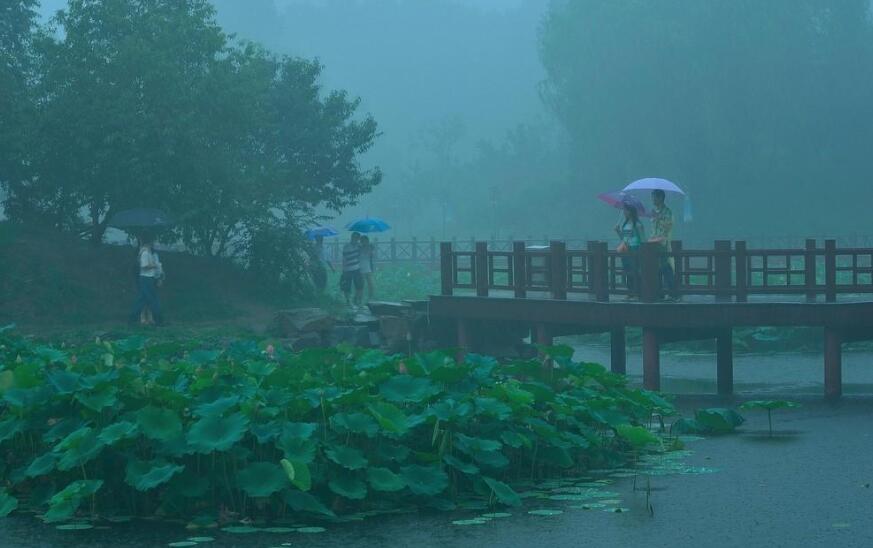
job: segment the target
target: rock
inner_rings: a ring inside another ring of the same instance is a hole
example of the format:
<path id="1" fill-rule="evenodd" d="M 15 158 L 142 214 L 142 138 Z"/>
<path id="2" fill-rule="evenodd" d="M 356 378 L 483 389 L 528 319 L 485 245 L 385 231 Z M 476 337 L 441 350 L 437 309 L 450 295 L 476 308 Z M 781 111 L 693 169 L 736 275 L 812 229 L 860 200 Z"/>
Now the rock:
<path id="1" fill-rule="evenodd" d="M 305 333 L 300 336 L 293 339 L 289 345 L 292 351 L 298 352 L 304 349 L 322 347 L 324 346 L 324 342 L 321 336 L 317 333 Z"/>
<path id="2" fill-rule="evenodd" d="M 334 318 L 324 310 L 316 308 L 303 308 L 297 309 L 285 310 L 277 312 L 273 322 L 273 331 L 278 335 L 284 337 L 293 337 L 302 333 L 317 333 L 330 330 L 333 326 L 335 322 Z"/>
<path id="3" fill-rule="evenodd" d="M 370 329 L 365 326 L 357 325 L 338 325 L 333 328 L 330 333 L 328 339 L 331 346 L 335 346 L 339 344 L 348 344 L 359 347 L 370 347 Z"/>

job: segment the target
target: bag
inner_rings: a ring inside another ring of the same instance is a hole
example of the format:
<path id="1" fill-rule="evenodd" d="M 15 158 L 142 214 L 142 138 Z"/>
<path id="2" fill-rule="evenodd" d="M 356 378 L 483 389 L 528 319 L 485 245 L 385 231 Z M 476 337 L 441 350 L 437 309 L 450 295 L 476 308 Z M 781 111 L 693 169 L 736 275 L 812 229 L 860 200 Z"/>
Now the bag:
<path id="1" fill-rule="evenodd" d="M 628 251 L 628 246 L 626 242 L 623 241 L 617 246 L 616 251 L 619 253 L 627 253 Z"/>

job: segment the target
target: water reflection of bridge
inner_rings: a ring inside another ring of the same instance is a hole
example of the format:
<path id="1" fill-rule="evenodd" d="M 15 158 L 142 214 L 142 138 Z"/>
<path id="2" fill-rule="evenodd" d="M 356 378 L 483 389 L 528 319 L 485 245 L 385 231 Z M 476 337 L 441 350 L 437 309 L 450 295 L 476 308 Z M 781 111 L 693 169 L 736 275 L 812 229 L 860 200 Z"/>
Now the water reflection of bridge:
<path id="1" fill-rule="evenodd" d="M 629 295 L 619 255 L 602 242 L 588 242 L 584 249 L 568 249 L 564 241 L 553 241 L 547 246 L 530 246 L 518 241 L 510 249 L 492 250 L 486 242 L 477 242 L 472 250 L 456 250 L 450 242 L 440 243 L 441 294 L 430 299 L 430 315 L 456 322 L 458 346 L 475 351 L 481 324 L 500 321 L 530 329 L 534 342 L 550 345 L 555 336 L 595 333 L 611 333 L 611 369 L 619 374 L 625 371 L 625 327 L 642 327 L 644 387 L 655 390 L 660 386 L 660 344 L 686 340 L 713 339 L 717 341 L 717 384 L 720 395 L 733 392 L 732 328 L 744 326 L 806 326 L 823 328 L 825 396 L 836 397 L 841 394 L 841 356 L 843 343 L 873 338 L 873 248 L 838 248 L 834 240 L 825 240 L 823 247 L 810 239 L 802 249 L 749 249 L 745 242 L 716 241 L 712 249 L 684 249 L 681 242 L 672 242 L 668 253 L 675 266 L 674 284 L 683 301 L 676 303 L 659 302 L 659 267 L 664 253 L 658 244 L 644 244 L 637 255 L 640 285 L 638 301 L 616 300 Z"/>

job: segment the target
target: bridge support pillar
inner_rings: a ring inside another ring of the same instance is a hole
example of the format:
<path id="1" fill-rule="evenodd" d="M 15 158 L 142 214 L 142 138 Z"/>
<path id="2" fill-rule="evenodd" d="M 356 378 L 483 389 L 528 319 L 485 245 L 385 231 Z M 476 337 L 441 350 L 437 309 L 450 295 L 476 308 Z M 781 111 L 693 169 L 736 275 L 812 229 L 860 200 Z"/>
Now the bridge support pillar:
<path id="1" fill-rule="evenodd" d="M 611 372 L 617 374 L 626 374 L 626 348 L 625 327 L 612 329 L 610 332 L 611 358 Z"/>
<path id="2" fill-rule="evenodd" d="M 457 319 L 457 351 L 456 360 L 459 364 L 463 362 L 467 353 L 470 351 L 471 343 L 471 328 L 468 320 L 462 319 Z"/>
<path id="3" fill-rule="evenodd" d="M 719 395 L 729 395 L 733 394 L 733 361 L 732 332 L 732 328 L 726 328 L 719 331 L 716 338 L 717 344 L 717 391 Z"/>
<path id="4" fill-rule="evenodd" d="M 656 330 L 651 328 L 643 328 L 643 385 L 645 389 L 655 391 L 660 390 L 660 346 L 658 334 Z"/>
<path id="5" fill-rule="evenodd" d="M 535 338 L 536 344 L 544 346 L 553 346 L 554 340 L 552 335 L 548 326 L 544 324 L 537 324 L 535 327 Z"/>
<path id="6" fill-rule="evenodd" d="M 826 327 L 824 331 L 824 372 L 825 398 L 839 398 L 842 393 L 842 347 L 843 335 L 837 329 Z"/>

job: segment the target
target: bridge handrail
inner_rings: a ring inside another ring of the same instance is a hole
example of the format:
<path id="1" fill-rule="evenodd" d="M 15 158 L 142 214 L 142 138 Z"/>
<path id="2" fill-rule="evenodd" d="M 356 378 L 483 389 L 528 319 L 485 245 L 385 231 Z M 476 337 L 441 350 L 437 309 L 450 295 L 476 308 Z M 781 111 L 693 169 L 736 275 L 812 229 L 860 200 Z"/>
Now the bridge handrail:
<path id="1" fill-rule="evenodd" d="M 489 248 L 488 241 L 474 242 L 470 250 L 457 250 L 453 242 L 439 243 L 442 295 L 453 295 L 455 289 L 473 289 L 478 296 L 488 296 L 491 290 L 512 290 L 517 298 L 525 298 L 528 292 L 544 292 L 554 299 L 566 299 L 568 293 L 589 294 L 599 301 L 608 301 L 611 295 L 625 295 L 629 293 L 624 265 L 628 259 L 639 264 L 639 297 L 644 302 L 655 302 L 660 292 L 660 279 L 663 262 L 669 259 L 673 266 L 675 292 L 680 295 L 714 295 L 718 301 L 746 301 L 749 295 L 805 294 L 810 302 L 824 294 L 826 302 L 835 302 L 839 293 L 873 293 L 873 248 L 837 248 L 835 239 L 827 239 L 820 248 L 816 240 L 808 239 L 804 248 L 748 249 L 745 241 L 716 240 L 712 249 L 684 249 L 681 241 L 672 241 L 667 249 L 656 243 L 644 243 L 637 252 L 629 254 L 610 250 L 604 241 L 587 241 L 583 249 L 569 249 L 565 241 L 552 240 L 547 247 L 533 249 L 524 241 L 513 241 L 510 250 Z"/>

